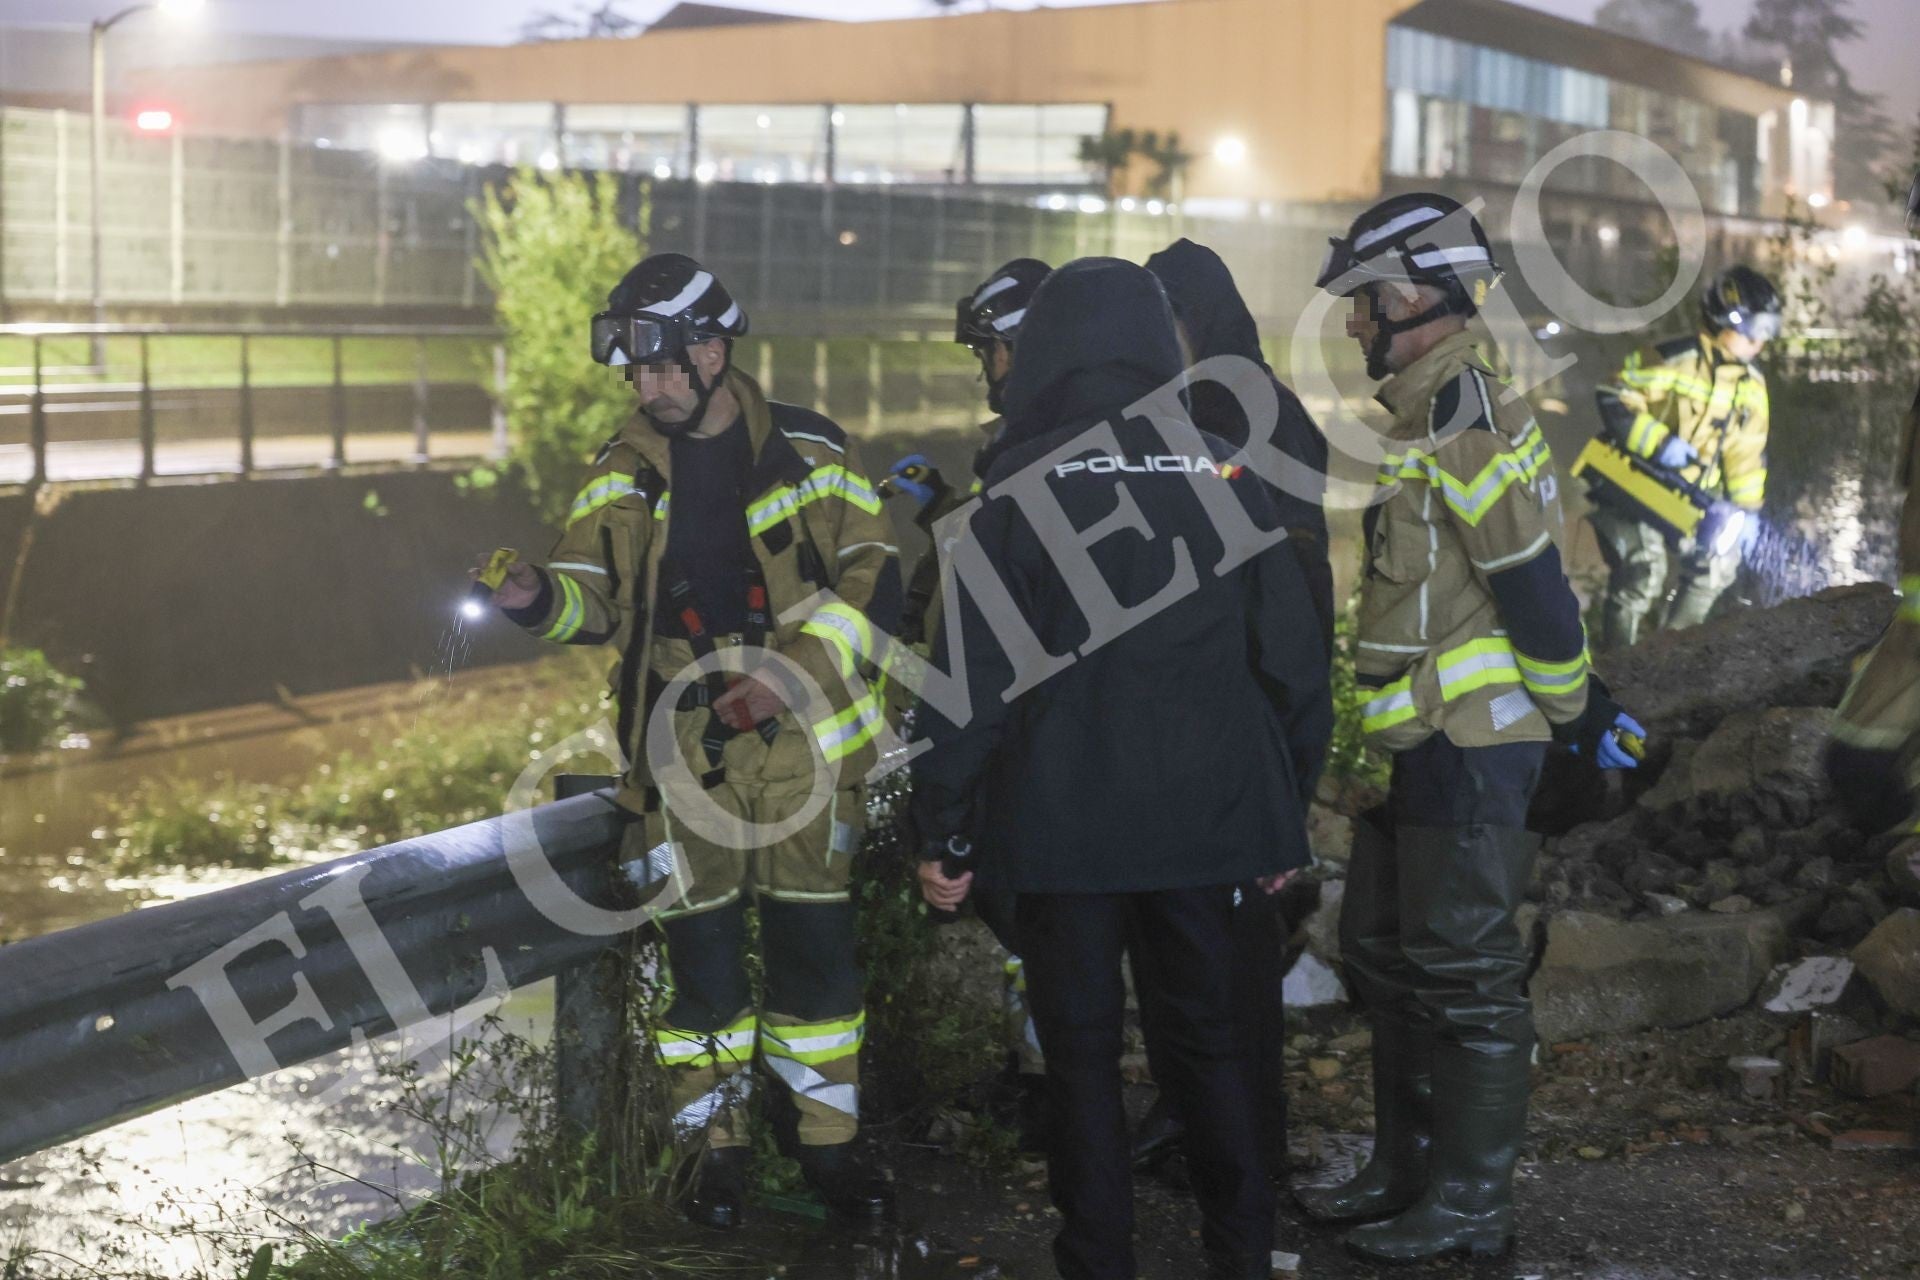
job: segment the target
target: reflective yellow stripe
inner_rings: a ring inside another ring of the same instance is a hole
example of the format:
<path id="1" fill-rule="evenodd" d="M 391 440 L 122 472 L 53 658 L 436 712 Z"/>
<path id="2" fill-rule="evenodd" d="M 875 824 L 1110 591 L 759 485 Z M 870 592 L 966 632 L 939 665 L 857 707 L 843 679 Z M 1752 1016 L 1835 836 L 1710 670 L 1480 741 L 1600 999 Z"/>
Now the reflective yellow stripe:
<path id="1" fill-rule="evenodd" d="M 669 1066 L 684 1068 L 711 1067 L 720 1063 L 741 1064 L 751 1061 L 755 1040 L 755 1018 L 749 1014 L 717 1032 L 686 1031 L 660 1025 L 656 1031 L 656 1046 L 661 1060 Z"/>
<path id="2" fill-rule="evenodd" d="M 554 574 L 551 578 L 558 590 L 561 600 L 560 608 L 556 620 L 542 637 L 548 640 L 563 643 L 570 641 L 578 634 L 584 623 L 584 598 L 580 587 L 572 578 L 564 574 Z"/>
<path id="3" fill-rule="evenodd" d="M 1511 644 L 1503 638 L 1494 637 L 1471 642 L 1442 654 L 1437 665 L 1443 699 L 1451 701 L 1492 684 L 1520 684 L 1521 678 Z"/>
<path id="4" fill-rule="evenodd" d="M 797 486 L 781 486 L 750 506 L 747 511 L 750 535 L 758 536 L 813 502 L 829 497 L 839 497 L 869 514 L 880 514 L 881 499 L 864 478 L 837 463 L 818 467 Z"/>
<path id="5" fill-rule="evenodd" d="M 663 491 L 653 510 L 653 518 L 657 521 L 664 521 L 669 517 L 670 491 Z"/>
<path id="6" fill-rule="evenodd" d="M 851 755 L 872 741 L 884 722 L 883 702 L 880 690 L 873 689 L 846 710 L 813 726 L 813 732 L 822 749 L 825 760 L 831 763 Z"/>
<path id="7" fill-rule="evenodd" d="M 1415 451 L 1401 457 L 1389 454 L 1380 476 L 1381 484 L 1392 484 L 1396 480 L 1423 480 L 1439 490 L 1448 507 L 1470 526 L 1476 526 L 1514 483 L 1530 483 L 1551 460 L 1550 450 L 1537 426 L 1530 427 L 1514 450 L 1502 452 L 1489 461 L 1471 481 L 1463 481 L 1449 474 L 1432 456 Z"/>
<path id="8" fill-rule="evenodd" d="M 1413 718 L 1417 714 L 1411 689 L 1411 676 L 1406 676 L 1384 687 L 1362 707 L 1362 728 L 1364 733 L 1375 733 L 1395 726 Z"/>
<path id="9" fill-rule="evenodd" d="M 611 473 L 591 481 L 577 496 L 569 510 L 568 525 L 573 524 L 621 498 L 638 492 L 634 483 L 635 478 L 632 474 Z"/>
<path id="10" fill-rule="evenodd" d="M 1642 412 L 1637 418 L 1629 434 L 1627 444 L 1630 451 L 1649 458 L 1655 455 L 1671 433 L 1664 423 L 1648 414 Z"/>
<path id="11" fill-rule="evenodd" d="M 1767 472 L 1764 468 L 1735 477 L 1728 477 L 1728 487 L 1729 497 L 1736 502 L 1751 500 L 1756 503 L 1764 494 Z"/>
<path id="12" fill-rule="evenodd" d="M 1515 656 L 1525 685 L 1531 692 L 1547 696 L 1565 694 L 1579 687 L 1586 678 L 1590 662 L 1590 653 L 1585 651 L 1575 659 L 1559 663 L 1541 662 L 1515 650 Z"/>
<path id="13" fill-rule="evenodd" d="M 1920 623 L 1920 575 L 1902 576 L 1900 586 L 1902 598 L 1898 613 L 1899 618 Z"/>
<path id="14" fill-rule="evenodd" d="M 863 1011 L 851 1019 L 810 1024 L 778 1025 L 762 1022 L 759 1027 L 761 1051 L 768 1056 L 786 1059 L 808 1065 L 815 1065 L 857 1056 L 864 1040 L 865 1016 Z"/>
<path id="15" fill-rule="evenodd" d="M 842 679 L 850 677 L 861 658 L 871 658 L 875 651 L 874 638 L 869 621 L 861 612 L 844 603 L 830 603 L 817 610 L 801 628 L 802 633 L 814 636 L 826 642 L 836 655 Z"/>

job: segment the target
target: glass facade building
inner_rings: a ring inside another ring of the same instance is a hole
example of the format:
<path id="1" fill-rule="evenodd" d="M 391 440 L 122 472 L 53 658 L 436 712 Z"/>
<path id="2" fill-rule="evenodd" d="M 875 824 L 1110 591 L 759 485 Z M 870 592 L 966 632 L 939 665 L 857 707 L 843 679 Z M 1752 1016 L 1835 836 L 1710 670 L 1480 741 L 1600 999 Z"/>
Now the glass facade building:
<path id="1" fill-rule="evenodd" d="M 1394 177 L 1465 178 L 1518 186 L 1537 161 L 1566 140 L 1594 130 L 1619 131 L 1647 139 L 1674 157 L 1694 182 L 1709 213 L 1738 216 L 1760 213 L 1765 175 L 1763 130 L 1757 117 L 1645 87 L 1412 28 L 1395 25 L 1388 30 L 1387 172 Z M 1647 200 L 1646 188 L 1619 164 L 1602 155 L 1575 159 L 1557 169 L 1552 182 L 1557 190 L 1635 201 Z"/>
<path id="2" fill-rule="evenodd" d="M 395 160 L 435 157 L 470 163 L 590 168 L 716 181 L 869 184 L 1026 186 L 1072 190 L 1100 185 L 1078 154 L 1082 138 L 1106 132 L 1110 108 L 1101 104 L 788 104 L 634 105 L 448 102 L 428 104 L 308 104 L 298 107 L 294 136 L 316 146 L 373 151 Z"/>

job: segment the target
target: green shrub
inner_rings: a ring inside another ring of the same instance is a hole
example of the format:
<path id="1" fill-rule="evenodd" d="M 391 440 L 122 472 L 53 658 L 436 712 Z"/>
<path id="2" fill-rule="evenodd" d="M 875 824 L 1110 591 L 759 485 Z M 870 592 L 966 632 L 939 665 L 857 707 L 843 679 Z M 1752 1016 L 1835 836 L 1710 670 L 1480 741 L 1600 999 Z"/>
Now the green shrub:
<path id="1" fill-rule="evenodd" d="M 618 183 L 612 174 L 543 174 L 523 168 L 504 191 L 490 189 L 473 210 L 484 238 L 478 269 L 495 296 L 497 320 L 505 334 L 509 354 L 505 401 L 511 435 L 510 460 L 545 516 L 556 523 L 566 513 L 582 468 L 634 412 L 633 391 L 617 371 L 595 364 L 589 357 L 590 318 L 604 307 L 606 294 L 643 254 L 647 209 L 643 198 L 639 231 L 620 222 Z"/>
<path id="2" fill-rule="evenodd" d="M 53 747 L 71 730 L 79 713 L 83 681 L 58 671 L 39 650 L 23 649 L 0 649 L 0 752 L 31 752 Z"/>

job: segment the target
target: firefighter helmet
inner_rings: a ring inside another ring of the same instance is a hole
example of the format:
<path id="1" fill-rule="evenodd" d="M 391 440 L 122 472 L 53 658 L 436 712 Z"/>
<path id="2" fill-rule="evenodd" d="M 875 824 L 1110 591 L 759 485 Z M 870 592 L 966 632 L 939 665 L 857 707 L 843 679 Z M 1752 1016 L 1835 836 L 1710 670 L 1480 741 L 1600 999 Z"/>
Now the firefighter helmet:
<path id="1" fill-rule="evenodd" d="M 607 309 L 593 318 L 592 354 L 596 362 L 613 366 L 682 361 L 688 347 L 713 338 L 732 340 L 747 335 L 748 317 L 717 277 L 689 256 L 665 252 L 647 258 L 632 269 L 609 294 Z"/>
<path id="2" fill-rule="evenodd" d="M 1703 320 L 1710 334 L 1731 330 L 1758 341 L 1768 341 L 1778 336 L 1782 326 L 1782 301 L 1774 284 L 1754 268 L 1741 265 L 1723 270 L 1711 279 L 1700 296 Z"/>
<path id="3" fill-rule="evenodd" d="M 1034 294 L 1052 269 L 1045 263 L 1029 257 L 1008 262 L 957 304 L 955 341 L 976 351 L 986 349 L 996 340 L 1013 345 Z"/>

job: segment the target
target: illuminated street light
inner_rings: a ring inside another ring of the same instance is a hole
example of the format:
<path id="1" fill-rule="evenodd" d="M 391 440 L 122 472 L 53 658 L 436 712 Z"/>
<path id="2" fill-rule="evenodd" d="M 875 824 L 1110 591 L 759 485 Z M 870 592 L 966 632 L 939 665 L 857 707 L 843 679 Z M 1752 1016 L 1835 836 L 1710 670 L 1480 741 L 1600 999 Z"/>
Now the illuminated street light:
<path id="1" fill-rule="evenodd" d="M 104 299 L 102 270 L 101 171 L 105 106 L 104 37 L 111 28 L 129 17 L 156 8 L 173 17 L 184 17 L 198 10 L 205 0 L 157 0 L 153 3 L 134 4 L 106 19 L 92 21 L 90 28 L 91 99 L 90 138 L 90 222 L 92 317 L 96 325 L 104 323 Z M 96 334 L 92 340 L 92 363 L 97 367 L 104 363 L 103 339 Z"/>
<path id="2" fill-rule="evenodd" d="M 1220 139 L 1215 145 L 1213 152 L 1214 158 L 1222 164 L 1236 167 L 1245 163 L 1248 157 L 1248 146 L 1244 139 L 1236 136 L 1228 136 Z"/>
<path id="3" fill-rule="evenodd" d="M 697 182 L 704 184 L 711 184 L 717 178 L 717 166 L 712 162 L 702 162 L 696 167 L 694 176 Z"/>
<path id="4" fill-rule="evenodd" d="M 405 125 L 393 124 L 381 129 L 376 138 L 376 149 L 383 160 L 395 164 L 407 164 L 423 159 L 427 156 L 428 150 L 424 136 Z"/>
<path id="5" fill-rule="evenodd" d="M 653 167 L 653 175 L 656 180 L 663 181 L 670 180 L 673 176 L 672 165 L 665 161 L 660 161 Z"/>
<path id="6" fill-rule="evenodd" d="M 161 133 L 171 130 L 175 122 L 172 111 L 161 108 L 142 109 L 135 115 L 135 125 L 140 131 L 150 133 Z"/>
<path id="7" fill-rule="evenodd" d="M 1846 227 L 1842 235 L 1842 240 L 1845 247 L 1850 250 L 1860 250 L 1867 245 L 1869 237 L 1866 227 L 1856 224 Z"/>
<path id="8" fill-rule="evenodd" d="M 1807 197 L 1810 208 L 1817 210 L 1826 208 L 1831 202 L 1830 197 L 1823 192 L 1816 192 Z"/>

